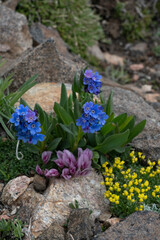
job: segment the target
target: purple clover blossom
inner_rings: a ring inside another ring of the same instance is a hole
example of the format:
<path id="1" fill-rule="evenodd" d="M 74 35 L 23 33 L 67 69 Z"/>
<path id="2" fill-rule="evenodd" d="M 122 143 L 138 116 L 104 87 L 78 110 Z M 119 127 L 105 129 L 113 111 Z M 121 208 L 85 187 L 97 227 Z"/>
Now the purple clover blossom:
<path id="1" fill-rule="evenodd" d="M 86 70 L 84 74 L 83 84 L 85 85 L 85 92 L 90 92 L 88 93 L 96 94 L 96 95 L 100 93 L 100 89 L 102 86 L 102 82 L 99 80 L 103 78 L 102 77 L 101 74 L 100 76 L 98 72 L 93 73 L 92 70 Z"/>
<path id="2" fill-rule="evenodd" d="M 51 157 L 52 153 L 51 151 L 44 151 L 42 154 L 42 159 L 44 164 L 47 164 L 49 161 Z"/>
<path id="3" fill-rule="evenodd" d="M 49 169 L 51 170 L 46 169 L 43 171 L 39 166 L 38 164 L 36 167 L 36 171 L 39 175 L 43 175 L 46 177 L 56 177 L 60 176 L 67 180 L 71 179 L 70 178 L 88 174 L 90 172 L 91 168 L 91 160 L 93 156 L 92 150 L 86 149 L 84 151 L 80 148 L 78 148 L 78 158 L 76 159 L 74 155 L 68 150 L 61 151 L 57 151 L 57 157 L 59 158 L 53 161 L 58 165 L 59 169 L 60 167 L 61 175 L 57 169 Z M 45 165 L 46 163 L 46 158 L 50 158 L 51 151 L 47 151 L 42 153 L 43 156 L 42 159 L 44 163 Z"/>
<path id="4" fill-rule="evenodd" d="M 41 130 L 40 126 L 42 125 L 38 122 L 37 115 L 36 111 L 31 111 L 26 105 L 26 107 L 21 104 L 19 106 L 12 115 L 12 117 L 10 120 L 10 122 L 14 124 L 15 128 L 15 130 L 17 133 L 18 140 L 22 140 L 24 143 L 29 142 L 27 143 L 37 144 L 38 141 L 44 141 L 44 137 L 46 137 L 42 134 L 40 134 Z"/>
<path id="5" fill-rule="evenodd" d="M 77 127 L 78 126 L 81 126 L 84 133 L 88 132 L 89 133 L 93 133 L 98 131 L 105 125 L 107 118 L 108 120 L 108 115 L 104 112 L 103 111 L 103 107 L 98 105 L 99 104 L 94 104 L 91 102 L 86 102 L 83 107 L 84 112 L 82 113 L 81 117 L 78 118 L 76 122 Z"/>

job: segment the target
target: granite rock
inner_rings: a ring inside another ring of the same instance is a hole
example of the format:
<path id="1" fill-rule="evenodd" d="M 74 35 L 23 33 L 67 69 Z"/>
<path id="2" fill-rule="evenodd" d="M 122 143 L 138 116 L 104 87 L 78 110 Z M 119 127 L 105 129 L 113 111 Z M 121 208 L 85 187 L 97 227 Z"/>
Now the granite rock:
<path id="1" fill-rule="evenodd" d="M 0 43 L 1 45 L 5 44 L 8 48 L 10 52 L 14 57 L 19 55 L 23 52 L 30 48 L 32 48 L 32 40 L 31 36 L 29 32 L 27 20 L 25 16 L 12 10 L 12 9 L 6 7 L 2 4 L 1 6 L 0 4 L 0 34 L 1 32 Z"/>
<path id="2" fill-rule="evenodd" d="M 55 41 L 57 49 L 59 52 L 61 54 L 66 57 L 72 58 L 70 57 L 73 56 L 69 53 L 67 45 L 60 36 L 57 30 L 51 27 L 47 27 L 42 24 L 38 22 L 37 23 L 33 23 L 30 28 L 30 34 L 32 35 L 33 41 L 33 45 L 36 46 L 42 43 L 43 43 L 48 39 L 53 38 Z"/>
<path id="3" fill-rule="evenodd" d="M 132 146 L 139 150 L 143 151 L 143 153 L 150 157 L 154 160 L 160 159 L 160 117 L 158 112 L 151 106 L 141 97 L 135 93 L 131 91 L 122 89 L 123 88 L 115 88 L 107 86 L 105 86 L 102 90 L 104 97 L 107 99 L 111 91 L 114 93 L 113 98 L 114 111 L 116 115 L 118 115 L 126 112 L 129 115 L 135 115 L 137 120 L 137 123 L 145 119 L 147 120 L 145 128 L 133 141 Z"/>
<path id="4" fill-rule="evenodd" d="M 109 212 L 109 207 L 107 199 L 104 198 L 105 187 L 100 184 L 101 181 L 103 181 L 103 176 L 99 175 L 93 170 L 86 176 L 81 177 L 73 178 L 67 181 L 63 179 L 59 178 L 51 178 L 48 186 L 46 190 L 41 194 L 35 192 L 32 184 L 28 187 L 26 191 L 18 198 L 14 205 L 21 206 L 25 206 L 30 214 L 32 220 L 31 227 L 31 232 L 33 237 L 37 238 L 42 235 L 44 231 L 46 231 L 52 224 L 52 229 L 55 235 L 62 234 L 63 236 L 63 227 L 67 220 L 69 216 L 70 212 L 69 203 L 74 203 L 75 200 L 77 200 L 79 204 L 79 208 L 87 208 L 93 211 L 90 218 L 94 221 L 102 212 Z M 59 227 L 57 230 L 57 225 Z M 62 230 L 60 233 L 60 229 Z"/>
<path id="5" fill-rule="evenodd" d="M 24 193 L 28 186 L 33 180 L 32 178 L 29 178 L 25 176 L 22 176 L 18 177 L 9 181 L 5 186 L 2 193 L 1 200 L 3 204 L 11 205 Z"/>
<path id="6" fill-rule="evenodd" d="M 11 90 L 16 90 L 28 79 L 34 75 L 38 73 L 37 82 L 72 82 L 76 72 L 80 72 L 84 68 L 86 64 L 77 58 L 73 61 L 69 59 L 62 56 L 57 50 L 55 41 L 52 39 L 48 39 L 47 41 L 41 44 L 32 50 L 26 52 L 20 57 L 15 60 L 5 71 L 1 73 L 1 76 L 7 76 L 12 73 L 14 80 L 11 86 Z"/>
<path id="7" fill-rule="evenodd" d="M 103 233 L 99 234 L 98 234 L 91 239 L 95 240 L 143 240 L 141 239 L 150 240 L 159 240 L 160 238 L 160 214 L 153 212 L 141 211 L 143 212 L 136 212 L 132 214 L 123 221 L 112 226 Z"/>

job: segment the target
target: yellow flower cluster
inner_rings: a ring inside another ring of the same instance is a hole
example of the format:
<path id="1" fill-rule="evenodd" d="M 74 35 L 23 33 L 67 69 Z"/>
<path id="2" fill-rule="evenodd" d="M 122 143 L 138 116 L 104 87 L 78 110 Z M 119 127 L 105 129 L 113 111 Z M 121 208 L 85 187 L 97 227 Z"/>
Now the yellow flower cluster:
<path id="1" fill-rule="evenodd" d="M 135 152 L 133 150 L 130 154 L 132 164 L 130 164 L 130 168 L 126 169 L 125 162 L 121 161 L 121 157 L 116 157 L 114 160 L 113 166 L 110 166 L 109 162 L 107 161 L 101 166 L 105 169 L 103 175 L 106 176 L 105 181 L 100 184 L 106 185 L 107 190 L 105 193 L 105 197 L 108 198 L 111 203 L 115 203 L 117 205 L 126 203 L 130 204 L 134 204 L 135 211 L 142 211 L 143 207 L 142 203 L 147 200 L 149 195 L 152 195 L 152 197 L 160 197 L 160 185 L 153 185 L 152 181 L 155 177 L 159 178 L 160 170 L 160 159 L 156 167 L 156 162 L 148 161 L 148 167 L 137 168 L 140 170 L 135 171 L 136 168 L 132 167 L 131 165 L 138 161 L 138 159 L 143 160 L 146 158 L 141 152 L 138 153 L 138 157 L 135 156 Z M 151 192 L 151 186 L 155 189 Z M 151 181 L 151 185 L 150 185 L 149 181 Z"/>
<path id="2" fill-rule="evenodd" d="M 160 185 L 157 186 L 157 185 L 154 186 L 155 188 L 152 193 L 153 198 L 154 197 L 156 197 L 160 198 Z"/>
<path id="3" fill-rule="evenodd" d="M 134 163 L 138 161 L 138 159 L 139 158 L 135 157 L 135 152 L 133 150 L 130 154 L 131 159 L 132 163 Z"/>

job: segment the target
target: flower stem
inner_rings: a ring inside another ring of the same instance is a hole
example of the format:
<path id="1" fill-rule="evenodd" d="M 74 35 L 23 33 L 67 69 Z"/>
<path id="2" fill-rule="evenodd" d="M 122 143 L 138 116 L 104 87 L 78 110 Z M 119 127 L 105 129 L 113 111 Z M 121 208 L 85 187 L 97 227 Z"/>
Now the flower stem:
<path id="1" fill-rule="evenodd" d="M 16 158 L 19 160 L 23 159 L 24 155 L 20 152 L 18 152 L 19 144 L 20 140 L 17 141 L 16 150 Z"/>

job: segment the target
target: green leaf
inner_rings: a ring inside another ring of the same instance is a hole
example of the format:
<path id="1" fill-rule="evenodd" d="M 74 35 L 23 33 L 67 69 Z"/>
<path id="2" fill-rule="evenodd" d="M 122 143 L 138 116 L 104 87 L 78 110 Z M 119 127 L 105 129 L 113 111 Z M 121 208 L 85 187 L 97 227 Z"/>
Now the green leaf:
<path id="1" fill-rule="evenodd" d="M 130 131 L 129 130 L 125 131 L 125 132 L 112 135 L 106 138 L 103 143 L 95 147 L 94 149 L 99 151 L 105 154 L 115 149 L 120 146 L 124 145 L 127 142 Z"/>
<path id="2" fill-rule="evenodd" d="M 146 120 L 144 120 L 142 121 L 136 125 L 133 129 L 131 129 L 129 137 L 127 143 L 128 141 L 128 143 L 132 141 L 132 139 L 136 137 L 138 134 L 142 132 L 145 126 L 146 122 Z"/>
<path id="3" fill-rule="evenodd" d="M 55 102 L 54 106 L 54 110 L 57 115 L 62 121 L 63 123 L 69 125 L 72 121 L 73 123 L 73 119 L 72 118 L 64 108 L 59 104 Z"/>
<path id="4" fill-rule="evenodd" d="M 48 150 L 52 151 L 56 149 L 62 138 L 60 137 L 61 138 L 56 138 L 49 144 L 48 149 Z"/>
<path id="5" fill-rule="evenodd" d="M 0 122 L 3 128 L 8 135 L 11 139 L 15 140 L 15 138 L 9 130 L 5 124 L 1 116 L 0 118 Z"/>
<path id="6" fill-rule="evenodd" d="M 68 100 L 67 96 L 67 92 L 66 87 L 64 83 L 62 83 L 61 88 L 61 93 L 60 104 L 63 108 L 64 107 Z"/>
<path id="7" fill-rule="evenodd" d="M 119 127 L 119 131 L 121 132 L 129 123 L 133 118 L 133 116 L 129 116 Z"/>
<path id="8" fill-rule="evenodd" d="M 119 126 L 124 123 L 124 122 L 127 118 L 127 114 L 125 113 L 118 115 L 117 117 L 113 119 L 113 122 L 118 124 L 118 126 Z"/>
<path id="9" fill-rule="evenodd" d="M 103 135 L 104 136 L 111 132 L 112 131 L 116 128 L 116 125 L 114 123 L 108 122 L 110 123 L 107 123 L 102 127 L 101 132 Z"/>
<path id="10" fill-rule="evenodd" d="M 34 108 L 36 109 L 34 110 L 37 110 L 39 116 L 38 117 L 41 124 L 42 126 L 44 123 L 44 118 L 45 120 L 44 112 L 40 105 L 36 103 Z"/>
<path id="11" fill-rule="evenodd" d="M 113 92 L 112 90 L 107 101 L 106 107 L 105 111 L 107 115 L 109 115 L 113 113 Z"/>
<path id="12" fill-rule="evenodd" d="M 59 124 L 64 131 L 74 136 L 74 132 L 71 131 L 69 127 L 65 125 L 60 123 L 61 124 Z"/>
<path id="13" fill-rule="evenodd" d="M 15 94 L 13 98 L 11 99 L 10 104 L 11 106 L 15 106 L 13 105 L 20 99 L 23 94 L 35 85 L 36 85 L 35 79 L 36 79 L 38 75 L 35 75 L 32 77 L 23 84 Z"/>

